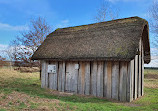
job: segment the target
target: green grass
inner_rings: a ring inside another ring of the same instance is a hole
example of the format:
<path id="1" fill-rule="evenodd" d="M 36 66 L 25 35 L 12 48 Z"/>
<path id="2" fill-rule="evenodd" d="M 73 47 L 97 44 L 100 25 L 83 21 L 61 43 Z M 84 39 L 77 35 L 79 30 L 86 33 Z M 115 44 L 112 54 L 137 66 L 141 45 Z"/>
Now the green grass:
<path id="1" fill-rule="evenodd" d="M 13 110 L 17 111 L 22 109 L 37 110 L 41 109 L 48 110 L 57 110 L 61 111 L 65 110 L 90 111 L 105 111 L 103 110 L 110 111 L 116 111 L 120 110 L 129 111 L 134 111 L 132 110 L 141 111 L 139 110 L 145 111 L 158 110 L 158 88 L 150 87 L 145 87 L 144 93 L 145 93 L 143 97 L 130 103 L 125 103 L 117 102 L 113 101 L 113 102 L 106 99 L 102 99 L 94 97 L 83 96 L 75 95 L 71 95 L 64 96 L 54 93 L 50 90 L 40 88 L 39 73 L 22 73 L 14 71 L 11 71 L 11 72 L 7 69 L 0 69 L 0 101 L 2 101 L 6 102 L 6 106 L 5 104 L 1 105 L 0 103 L 0 111 Z M 158 70 L 145 70 L 145 75 L 152 74 L 158 74 Z M 145 78 L 145 84 L 146 82 L 150 84 L 150 79 Z M 158 85 L 157 80 L 153 79 L 155 84 Z M 15 99 L 18 98 L 17 100 Z"/>

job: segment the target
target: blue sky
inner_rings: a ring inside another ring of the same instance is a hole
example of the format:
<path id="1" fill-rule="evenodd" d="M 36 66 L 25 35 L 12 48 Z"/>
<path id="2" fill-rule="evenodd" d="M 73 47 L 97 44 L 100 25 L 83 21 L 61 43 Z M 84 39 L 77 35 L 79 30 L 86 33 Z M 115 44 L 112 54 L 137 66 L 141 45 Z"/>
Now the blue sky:
<path id="1" fill-rule="evenodd" d="M 52 31 L 57 28 L 73 26 L 88 24 L 96 22 L 94 18 L 97 12 L 97 10 L 101 4 L 104 0 L 0 0 L 0 50 L 5 49 L 11 40 L 12 40 L 22 31 L 28 30 L 28 26 L 30 19 L 33 19 L 38 17 L 39 16 L 45 18 L 48 23 L 52 28 Z M 106 0 L 104 1 L 109 2 L 112 6 L 117 8 L 119 11 L 119 18 L 124 18 L 133 16 L 137 16 L 147 19 L 145 20 L 149 20 L 148 13 L 148 9 L 154 0 Z M 152 37 L 149 38 L 152 40 Z M 153 45 L 152 48 L 154 48 Z"/>

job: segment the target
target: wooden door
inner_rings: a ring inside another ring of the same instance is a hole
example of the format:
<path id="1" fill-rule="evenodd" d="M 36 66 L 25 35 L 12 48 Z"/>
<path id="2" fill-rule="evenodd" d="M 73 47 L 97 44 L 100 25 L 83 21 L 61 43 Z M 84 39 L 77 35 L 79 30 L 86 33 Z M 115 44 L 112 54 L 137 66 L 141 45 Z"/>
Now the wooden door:
<path id="1" fill-rule="evenodd" d="M 75 93 L 77 93 L 77 89 L 78 77 L 78 69 L 75 69 L 75 64 L 78 64 L 78 62 L 67 62 L 66 65 L 66 84 L 65 91 Z"/>

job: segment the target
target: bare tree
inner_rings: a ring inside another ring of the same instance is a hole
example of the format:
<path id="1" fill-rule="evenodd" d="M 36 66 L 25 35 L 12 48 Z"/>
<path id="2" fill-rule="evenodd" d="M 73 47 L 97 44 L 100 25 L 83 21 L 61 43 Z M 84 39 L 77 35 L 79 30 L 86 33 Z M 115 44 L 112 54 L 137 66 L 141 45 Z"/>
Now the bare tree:
<path id="1" fill-rule="evenodd" d="M 50 32 L 50 27 L 43 18 L 39 17 L 39 18 L 30 21 L 29 30 L 24 32 L 22 32 L 21 31 L 20 36 L 18 36 L 16 40 L 12 41 L 11 40 L 11 45 L 10 45 L 12 48 L 12 57 L 17 60 L 23 61 L 25 63 L 31 63 L 32 61 L 31 62 L 31 57 L 32 55 L 45 39 L 46 37 Z"/>
<path id="2" fill-rule="evenodd" d="M 152 40 L 152 44 L 153 44 L 155 48 L 153 52 L 151 52 L 153 57 L 158 55 L 158 50 L 157 52 L 158 44 L 158 1 L 154 1 L 150 7 L 149 8 L 149 14 L 150 20 L 149 18 L 150 27 L 150 31 L 151 31 L 153 35 L 153 39 L 150 40 Z M 154 58 L 155 60 L 158 59 L 157 57 Z"/>
<path id="3" fill-rule="evenodd" d="M 14 41 L 11 41 L 7 49 L 6 50 L 7 56 L 8 54 L 9 59 L 14 61 L 18 60 L 18 53 L 20 46 L 19 42 L 16 40 L 12 40 Z"/>
<path id="4" fill-rule="evenodd" d="M 11 41 L 7 49 L 2 52 L 6 53 L 8 60 L 9 58 L 10 64 L 10 69 L 12 69 L 12 63 L 18 60 L 18 56 L 19 44 L 17 40 L 12 40 L 14 41 Z"/>
<path id="5" fill-rule="evenodd" d="M 6 65 L 6 60 L 5 62 L 6 58 L 3 58 L 1 55 L 0 57 L 0 67 L 1 67 L 5 65 Z"/>
<path id="6" fill-rule="evenodd" d="M 106 2 L 102 3 L 100 7 L 97 11 L 97 13 L 95 17 L 95 20 L 98 22 L 103 22 L 108 20 L 112 20 L 118 18 L 118 9 L 117 8 L 112 6 L 109 2 Z"/>
<path id="7" fill-rule="evenodd" d="M 158 1 L 154 1 L 151 7 L 150 6 L 149 14 L 151 18 L 151 22 L 150 20 L 151 24 L 152 29 L 151 29 L 155 34 L 157 38 L 158 36 Z M 157 41 L 158 43 L 158 38 L 156 39 Z M 157 45 L 158 45 L 158 44 L 157 43 Z"/>
<path id="8" fill-rule="evenodd" d="M 28 48 L 31 49 L 33 53 L 36 51 L 36 50 L 41 44 L 45 39 L 46 37 L 50 32 L 50 26 L 46 23 L 45 19 L 44 19 L 40 17 L 39 18 L 35 20 L 31 20 L 29 27 L 29 31 L 21 33 L 22 37 L 18 38 L 21 42 L 22 44 L 23 45 Z"/>

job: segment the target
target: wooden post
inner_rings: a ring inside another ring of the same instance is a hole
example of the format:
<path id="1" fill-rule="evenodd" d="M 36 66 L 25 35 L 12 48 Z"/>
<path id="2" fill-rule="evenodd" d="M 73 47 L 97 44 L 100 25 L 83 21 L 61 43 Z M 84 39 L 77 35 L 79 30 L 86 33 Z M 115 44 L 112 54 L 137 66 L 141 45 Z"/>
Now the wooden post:
<path id="1" fill-rule="evenodd" d="M 134 79 L 133 81 L 134 75 L 134 60 L 131 60 L 128 64 L 128 69 L 127 82 L 127 101 L 130 102 L 133 100 L 133 87 L 134 81 L 133 83 Z"/>
<path id="2" fill-rule="evenodd" d="M 98 62 L 97 76 L 97 96 L 99 97 L 103 97 L 103 62 Z"/>
<path id="3" fill-rule="evenodd" d="M 126 87 L 127 81 L 127 62 L 121 62 L 120 65 L 120 82 L 119 93 L 119 97 L 120 101 L 126 101 L 126 95 L 127 91 Z"/>
<path id="4" fill-rule="evenodd" d="M 118 94 L 119 88 L 119 62 L 113 62 L 112 67 L 112 99 L 114 99 L 118 100 L 119 94 L 118 96 L 119 92 Z"/>
<path id="5" fill-rule="evenodd" d="M 88 95 L 90 94 L 90 62 L 86 62 L 85 65 L 85 94 Z"/>
<path id="6" fill-rule="evenodd" d="M 134 90 L 134 99 L 138 98 L 137 97 L 137 85 L 138 81 L 137 83 L 138 79 L 138 55 L 135 56 L 135 62 L 134 60 L 135 65 L 135 69 L 134 78 L 134 87 L 135 85 Z"/>
<path id="7" fill-rule="evenodd" d="M 62 92 L 66 91 L 65 90 L 65 81 L 66 75 L 65 77 L 66 68 L 65 70 L 66 65 L 65 67 L 65 62 L 63 62 L 62 67 Z"/>
<path id="8" fill-rule="evenodd" d="M 111 62 L 107 61 L 109 62 L 105 62 L 104 69 L 104 96 L 107 98 L 111 98 L 111 82 L 112 70 L 112 66 Z"/>
<path id="9" fill-rule="evenodd" d="M 141 60 L 141 53 L 142 55 L 141 50 L 141 40 L 140 38 L 139 44 L 139 48 L 138 61 L 138 68 L 139 68 L 138 72 L 139 70 L 138 75 L 138 97 L 142 96 L 141 95 L 141 80 L 142 72 L 142 68 L 141 63 L 142 65 Z"/>
<path id="10" fill-rule="evenodd" d="M 97 86 L 97 79 L 96 81 L 97 75 L 97 62 L 95 60 L 93 63 L 92 61 L 91 72 L 91 94 L 95 96 L 96 96 L 97 92 L 96 86 L 97 88 L 96 84 Z"/>
<path id="11" fill-rule="evenodd" d="M 103 77 L 104 75 L 103 80 L 103 84 L 104 82 L 103 87 L 104 88 L 103 91 L 104 95 L 102 96 L 106 97 L 107 95 L 107 79 L 108 81 L 107 74 L 107 62 L 104 62 L 103 69 L 103 74 L 104 72 Z"/>
<path id="12" fill-rule="evenodd" d="M 84 90 L 85 86 L 84 87 L 85 83 L 85 62 L 79 62 L 80 66 L 79 70 L 78 83 L 78 93 L 80 94 L 84 94 L 84 92 L 85 88 Z"/>
<path id="13" fill-rule="evenodd" d="M 46 64 L 45 69 L 46 67 L 45 72 L 45 88 L 48 88 L 49 86 L 49 76 L 47 71 L 48 67 L 48 62 L 46 60 Z"/>
<path id="14" fill-rule="evenodd" d="M 142 65 L 141 63 L 142 68 L 142 72 L 141 83 L 142 81 L 141 85 L 142 89 L 141 87 L 141 94 L 143 97 L 144 93 L 144 54 L 143 41 L 142 44 L 142 57 L 141 61 Z"/>
<path id="15" fill-rule="evenodd" d="M 46 84 L 45 79 L 46 67 L 46 61 L 43 60 L 41 61 L 42 65 L 41 78 L 41 88 L 45 88 L 45 82 Z"/>
<path id="16" fill-rule="evenodd" d="M 58 91 L 62 91 L 62 76 L 63 64 L 62 62 L 59 62 L 59 66 L 58 77 Z"/>

